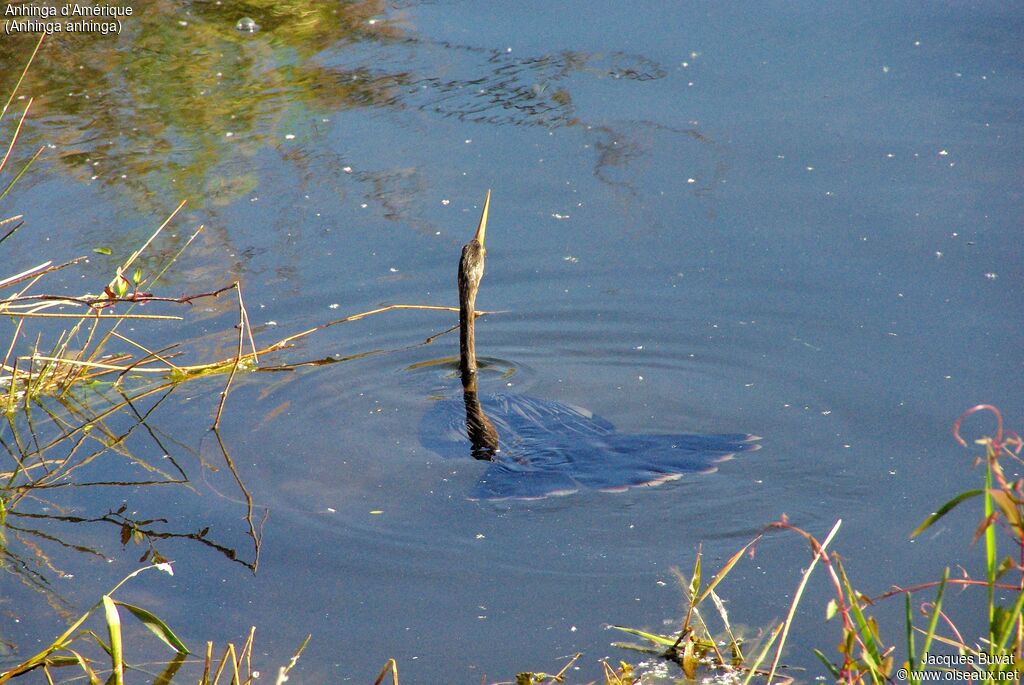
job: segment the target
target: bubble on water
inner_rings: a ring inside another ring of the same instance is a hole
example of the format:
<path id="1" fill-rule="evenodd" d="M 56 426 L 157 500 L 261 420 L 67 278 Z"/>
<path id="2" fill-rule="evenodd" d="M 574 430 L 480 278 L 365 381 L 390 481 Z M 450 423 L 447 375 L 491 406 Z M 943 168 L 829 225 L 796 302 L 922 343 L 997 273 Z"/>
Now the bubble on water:
<path id="1" fill-rule="evenodd" d="M 239 19 L 236 23 L 235 28 L 237 31 L 244 32 L 253 33 L 259 30 L 259 26 L 251 17 L 246 16 Z"/>

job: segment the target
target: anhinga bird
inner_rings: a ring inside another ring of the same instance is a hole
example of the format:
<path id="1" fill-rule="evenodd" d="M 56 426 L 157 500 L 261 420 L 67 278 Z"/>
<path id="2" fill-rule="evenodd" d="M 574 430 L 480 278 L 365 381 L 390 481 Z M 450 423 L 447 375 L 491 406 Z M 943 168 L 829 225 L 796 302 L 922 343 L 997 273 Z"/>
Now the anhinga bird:
<path id="1" fill-rule="evenodd" d="M 582 487 L 615 492 L 638 486 L 650 486 L 673 480 L 688 472 L 713 472 L 716 463 L 732 458 L 735 453 L 757 449 L 756 436 L 745 434 L 627 434 L 617 432 L 612 424 L 586 410 L 561 403 L 514 395 L 497 395 L 481 400 L 478 394 L 478 370 L 475 346 L 475 300 L 484 271 L 486 234 L 490 196 L 488 191 L 475 236 L 462 249 L 458 277 L 460 305 L 460 371 L 463 388 L 463 402 L 443 401 L 423 419 L 423 443 L 444 456 L 464 456 L 468 446 L 471 457 L 492 463 L 470 495 L 475 499 L 535 498 L 574 492 Z"/>

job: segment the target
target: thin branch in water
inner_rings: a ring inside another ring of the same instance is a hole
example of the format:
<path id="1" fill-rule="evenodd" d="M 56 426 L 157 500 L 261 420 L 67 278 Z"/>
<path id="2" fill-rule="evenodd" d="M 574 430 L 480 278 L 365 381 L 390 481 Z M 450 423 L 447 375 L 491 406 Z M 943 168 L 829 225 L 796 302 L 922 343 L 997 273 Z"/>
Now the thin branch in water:
<path id="1" fill-rule="evenodd" d="M 19 78 L 2 110 L 0 110 L 0 120 L 1 122 L 14 99 L 30 67 L 38 53 L 42 45 L 47 34 L 45 32 L 40 35 L 37 44 L 27 62 Z"/>
<path id="2" fill-rule="evenodd" d="M 0 159 L 0 174 L 3 171 L 19 136 L 28 114 L 34 101 L 34 98 L 30 98 L 20 120 L 19 121 L 12 136 L 7 149 L 2 159 Z"/>
<path id="3" fill-rule="evenodd" d="M 20 221 L 16 225 L 6 232 L 0 239 L 0 244 L 1 244 L 17 232 L 24 225 L 24 221 Z M 17 215 L 0 221 L 0 227 L 10 222 L 16 221 L 23 218 L 23 215 Z"/>
<path id="4" fill-rule="evenodd" d="M 235 375 L 242 358 L 242 352 L 245 336 L 246 315 L 242 298 L 240 283 L 236 281 L 234 285 L 237 291 L 239 307 L 238 339 L 236 353 L 224 390 L 220 393 L 220 399 L 214 422 L 212 427 L 215 431 L 219 428 L 220 422 L 230 388 Z M 253 355 L 255 358 L 255 349 Z"/>

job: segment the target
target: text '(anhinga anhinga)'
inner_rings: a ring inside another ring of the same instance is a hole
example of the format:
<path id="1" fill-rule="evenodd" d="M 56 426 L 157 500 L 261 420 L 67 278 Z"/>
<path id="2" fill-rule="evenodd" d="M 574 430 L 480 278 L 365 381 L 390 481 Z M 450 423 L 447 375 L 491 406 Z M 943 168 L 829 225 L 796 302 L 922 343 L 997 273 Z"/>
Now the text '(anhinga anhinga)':
<path id="1" fill-rule="evenodd" d="M 485 243 L 491 194 L 488 190 L 475 236 L 462 248 L 458 276 L 460 307 L 460 371 L 463 389 L 462 401 L 443 400 L 424 418 L 421 435 L 424 445 L 444 456 L 467 456 L 491 463 L 469 496 L 474 499 L 538 498 L 571 493 L 583 488 L 617 492 L 631 487 L 652 486 L 680 478 L 685 473 L 716 471 L 716 463 L 732 458 L 736 453 L 757 449 L 756 436 L 745 434 L 630 434 L 618 432 L 611 423 L 586 410 L 562 403 L 515 395 L 479 396 L 478 369 L 475 341 L 476 298 L 483 275 L 486 252 Z"/>

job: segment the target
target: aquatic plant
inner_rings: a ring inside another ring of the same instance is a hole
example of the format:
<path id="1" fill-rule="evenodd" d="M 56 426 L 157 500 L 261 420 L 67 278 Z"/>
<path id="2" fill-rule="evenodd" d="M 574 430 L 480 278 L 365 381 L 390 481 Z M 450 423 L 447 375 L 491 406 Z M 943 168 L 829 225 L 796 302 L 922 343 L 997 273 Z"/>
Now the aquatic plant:
<path id="1" fill-rule="evenodd" d="M 99 676 L 104 670 L 83 652 L 90 646 L 97 646 L 108 656 L 110 664 L 106 684 L 124 685 L 126 671 L 133 669 L 126 660 L 122 631 L 122 611 L 133 616 L 175 653 L 175 657 L 168 662 L 153 682 L 168 684 L 187 661 L 190 651 L 165 622 L 147 610 L 113 598 L 113 594 L 126 583 L 145 571 L 156 569 L 174 575 L 170 564 L 159 563 L 140 568 L 124 578 L 98 602 L 70 625 L 64 632 L 38 652 L 15 666 L 0 672 L 0 684 L 40 669 L 50 683 L 54 682 L 52 670 L 64 667 L 77 667 L 91 685 L 105 682 Z M 232 642 L 228 644 L 219 660 L 215 660 L 213 642 L 207 642 L 199 685 L 220 685 L 222 676 L 230 685 L 247 685 L 259 676 L 253 671 L 251 661 L 255 632 L 254 626 L 239 651 Z M 288 680 L 288 674 L 311 639 L 308 635 L 286 665 L 279 668 L 275 682 L 279 685 Z M 104 641 L 96 632 L 84 626 L 93 614 L 99 614 L 101 610 L 108 641 Z M 193 660 L 193 665 L 198 666 L 198 660 Z"/>
<path id="2" fill-rule="evenodd" d="M 1015 433 L 1004 430 L 1001 412 L 991 405 L 978 405 L 965 412 L 953 423 L 955 441 L 966 447 L 959 428 L 966 417 L 981 411 L 991 412 L 997 420 L 995 435 L 975 441 L 985 447 L 985 455 L 975 462 L 985 464 L 984 487 L 961 492 L 928 517 L 910 536 L 914 538 L 964 502 L 977 497 L 983 498 L 983 512 L 972 541 L 985 537 L 984 563 L 985 579 L 973 579 L 963 569 L 962 577 L 951 578 L 948 566 L 939 580 L 897 587 L 872 598 L 854 588 L 838 554 L 825 554 L 842 523 L 838 520 L 822 541 L 781 517 L 734 554 L 708 582 L 702 586 L 700 550 L 690 580 L 678 573 L 689 606 L 678 635 L 665 636 L 619 626 L 612 627 L 645 640 L 645 644 L 616 644 L 621 647 L 649 653 L 678 664 L 689 679 L 703 673 L 728 676 L 744 683 L 763 676 L 766 683 L 793 678 L 778 672 L 787 636 L 810 574 L 819 562 L 825 567 L 834 595 L 826 607 L 826 619 L 840 619 L 839 661 L 835 663 L 818 648 L 813 651 L 836 682 L 880 684 L 900 679 L 916 684 L 946 675 L 969 676 L 973 681 L 991 683 L 1017 680 L 1024 669 L 1021 659 L 1024 648 L 1024 478 L 1009 481 L 1001 459 L 1021 464 L 1022 439 Z M 803 573 L 784 620 L 762 631 L 763 645 L 753 649 L 732 629 L 726 608 L 715 590 L 745 554 L 752 554 L 768 530 L 783 530 L 797 534 L 809 544 L 812 559 Z M 985 588 L 986 634 L 970 640 L 943 604 L 946 588 Z M 875 604 L 902 594 L 904 600 L 905 658 L 897 669 L 896 646 L 883 640 L 879 623 L 870 611 Z M 714 634 L 702 616 L 701 607 L 710 599 L 723 625 L 723 635 Z M 914 621 L 913 594 L 935 590 L 934 598 L 919 605 L 923 626 Z M 999 559 L 997 531 L 1009 538 L 1014 554 Z M 951 654 L 932 651 L 940 644 Z M 1001 600 L 998 591 L 1011 593 Z M 1012 583 L 1004 579 L 1014 573 Z"/>

